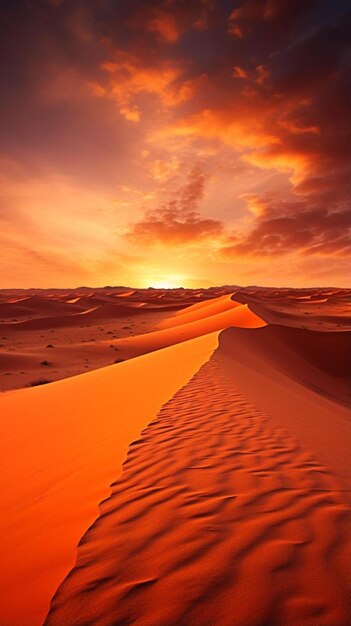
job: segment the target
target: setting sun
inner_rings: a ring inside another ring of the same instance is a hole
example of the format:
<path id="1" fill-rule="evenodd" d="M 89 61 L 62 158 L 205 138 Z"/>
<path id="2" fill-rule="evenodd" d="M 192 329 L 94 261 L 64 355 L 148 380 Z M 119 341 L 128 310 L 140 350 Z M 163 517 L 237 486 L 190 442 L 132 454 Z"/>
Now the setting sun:
<path id="1" fill-rule="evenodd" d="M 180 275 L 167 274 L 163 274 L 159 273 L 161 274 L 156 274 L 156 276 L 146 284 L 145 283 L 145 287 L 150 287 L 154 289 L 178 289 L 187 286 L 185 277 Z"/>
<path id="2" fill-rule="evenodd" d="M 165 280 L 153 282 L 149 286 L 155 289 L 171 289 L 180 288 L 182 285 L 173 280 L 169 279 L 170 280 Z"/>

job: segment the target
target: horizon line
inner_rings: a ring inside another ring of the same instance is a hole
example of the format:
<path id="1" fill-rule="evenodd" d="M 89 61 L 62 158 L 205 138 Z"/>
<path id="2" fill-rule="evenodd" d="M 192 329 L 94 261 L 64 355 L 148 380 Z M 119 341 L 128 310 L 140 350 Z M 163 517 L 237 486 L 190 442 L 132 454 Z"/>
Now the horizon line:
<path id="1" fill-rule="evenodd" d="M 246 289 L 251 288 L 274 289 L 297 289 L 301 290 L 320 289 L 351 289 L 351 284 L 350 287 L 331 285 L 298 286 L 271 285 L 253 284 L 244 285 L 230 284 L 221 284 L 204 287 L 186 287 L 182 286 L 172 287 L 155 287 L 151 286 L 145 287 L 140 287 L 125 285 L 108 285 L 96 286 L 82 285 L 74 287 L 61 286 L 53 287 L 37 287 L 33 286 L 29 287 L 0 287 L 0 291 L 14 291 L 18 290 L 27 291 L 35 290 L 39 291 L 52 290 L 68 290 L 72 291 L 82 289 L 124 289 L 147 290 L 151 289 L 157 291 L 165 291 L 186 290 L 190 291 L 201 290 L 205 290 L 225 288 L 233 288 Z"/>

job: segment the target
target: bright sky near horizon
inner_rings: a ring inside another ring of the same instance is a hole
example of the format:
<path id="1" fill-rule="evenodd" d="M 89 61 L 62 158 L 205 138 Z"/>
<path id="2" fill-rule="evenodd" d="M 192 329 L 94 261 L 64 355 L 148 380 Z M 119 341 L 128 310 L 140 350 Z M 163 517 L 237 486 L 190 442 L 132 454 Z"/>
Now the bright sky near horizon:
<path id="1" fill-rule="evenodd" d="M 108 285 L 204 287 L 217 284 L 264 284 L 294 286 L 328 285 L 350 286 L 351 235 L 350 14 L 347 1 L 248 0 L 14 0 L 1 8 L 4 30 L 1 69 L 1 136 L 0 287 L 74 287 L 81 284 Z"/>

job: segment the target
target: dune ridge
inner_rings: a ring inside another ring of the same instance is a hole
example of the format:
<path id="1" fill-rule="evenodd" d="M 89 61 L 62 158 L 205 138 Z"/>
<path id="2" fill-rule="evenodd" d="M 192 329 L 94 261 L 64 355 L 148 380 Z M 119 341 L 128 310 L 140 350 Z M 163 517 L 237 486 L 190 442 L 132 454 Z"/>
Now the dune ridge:
<path id="1" fill-rule="evenodd" d="M 91 306 L 91 308 L 74 311 L 67 315 L 52 315 L 48 317 L 37 317 L 21 321 L 14 321 L 10 323 L 4 323 L 0 324 L 0 328 L 4 331 L 11 329 L 16 325 L 16 331 L 35 330 L 41 330 L 47 328 L 54 328 L 68 326 L 75 326 L 80 324 L 83 315 L 86 323 L 89 320 L 104 320 L 112 317 L 115 318 L 126 316 L 138 315 L 139 311 L 138 308 L 121 306 L 106 303 L 102 305 Z"/>
<path id="2" fill-rule="evenodd" d="M 283 289 L 277 290 L 258 288 L 253 290 L 245 289 L 236 291 L 235 295 L 236 301 L 248 304 L 252 310 L 269 324 L 275 324 L 314 330 L 325 330 L 329 331 L 351 330 L 351 298 L 350 289 L 330 291 L 326 289 L 308 289 L 304 290 L 290 289 Z"/>
<path id="3" fill-rule="evenodd" d="M 159 327 L 160 329 L 172 327 L 190 322 L 202 320 L 210 316 L 234 309 L 242 305 L 240 302 L 236 302 L 233 298 L 234 293 L 230 293 L 212 299 L 196 303 L 178 311 L 172 316 L 170 316 L 160 322 Z"/>
<path id="4" fill-rule="evenodd" d="M 304 447 L 292 429 L 286 430 L 278 419 L 260 411 L 241 390 L 233 376 L 227 358 L 220 347 L 188 384 L 163 406 L 157 417 L 130 446 L 123 474 L 112 486 L 112 495 L 100 505 L 101 515 L 80 541 L 76 566 L 59 588 L 53 599 L 45 626 L 85 626 L 88 622 L 106 626 L 112 624 L 192 625 L 297 626 L 347 626 L 351 620 L 350 595 L 351 518 L 350 491 L 346 491 L 330 469 Z"/>
<path id="5" fill-rule="evenodd" d="M 28 386 L 42 379 L 53 381 L 112 364 L 118 359 L 123 360 L 205 333 L 209 328 L 206 319 L 211 318 L 212 330 L 232 326 L 247 326 L 246 315 L 253 320 L 258 317 L 258 327 L 262 323 L 329 332 L 351 331 L 351 291 L 346 289 L 273 289 L 254 287 L 228 286 L 194 290 L 188 289 L 135 289 L 119 287 L 35 290 L 0 290 L 0 390 L 5 391 Z M 146 333 L 168 330 L 172 333 L 158 334 L 146 339 Z M 43 360 L 47 365 L 44 374 L 42 364 Z M 218 314 L 223 314 L 222 319 L 214 317 Z M 55 351 L 46 348 L 54 345 Z"/>
<path id="6" fill-rule="evenodd" d="M 219 299 L 211 306 L 205 306 L 188 313 L 186 308 L 182 316 L 172 316 L 160 323 L 161 329 L 146 334 L 128 337 L 118 341 L 118 346 L 121 356 L 130 358 L 198 337 L 213 332 L 222 330 L 231 326 L 246 328 L 257 328 L 267 325 L 260 317 L 251 311 L 249 307 L 231 300 L 227 295 L 224 300 Z"/>
<path id="7" fill-rule="evenodd" d="M 0 397 L 1 428 L 0 445 L 3 485 L 0 503 L 1 513 L 0 551 L 1 555 L 0 586 L 0 621 L 7 626 L 36 626 L 42 623 L 48 610 L 50 600 L 57 586 L 74 564 L 76 547 L 81 536 L 98 515 L 98 503 L 110 493 L 109 484 L 118 474 L 129 444 L 155 415 L 165 401 L 190 379 L 195 371 L 209 358 L 217 344 L 217 332 L 130 361 L 41 387 L 10 392 Z M 135 393 L 135 381 L 138 381 L 138 394 Z"/>

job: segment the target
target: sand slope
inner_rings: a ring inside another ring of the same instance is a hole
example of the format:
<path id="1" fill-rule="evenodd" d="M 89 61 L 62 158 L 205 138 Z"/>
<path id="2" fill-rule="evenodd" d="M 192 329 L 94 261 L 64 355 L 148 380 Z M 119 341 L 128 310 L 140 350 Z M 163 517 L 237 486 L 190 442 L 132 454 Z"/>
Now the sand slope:
<path id="1" fill-rule="evenodd" d="M 128 307 L 109 304 L 109 302 L 102 305 L 95 305 L 88 309 L 74 312 L 67 315 L 52 315 L 48 317 L 39 317 L 22 321 L 0 324 L 0 330 L 4 332 L 13 329 L 13 326 L 16 325 L 16 331 L 40 330 L 45 329 L 72 326 L 78 326 L 82 323 L 88 323 L 95 320 L 102 320 L 110 318 L 115 318 L 136 315 L 141 311 L 136 307 Z"/>
<path id="2" fill-rule="evenodd" d="M 241 303 L 235 301 L 232 294 L 228 294 L 209 300 L 199 302 L 177 312 L 175 315 L 168 317 L 159 323 L 159 328 L 168 328 L 187 323 L 201 320 L 202 321 L 209 317 L 241 306 Z"/>
<path id="3" fill-rule="evenodd" d="M 181 316 L 173 316 L 161 323 L 163 329 L 142 335 L 129 337 L 116 342 L 122 358 L 129 358 L 178 343 L 232 326 L 248 328 L 257 328 L 267 325 L 264 321 L 249 309 L 247 305 L 241 305 L 231 300 L 229 295 L 218 301 L 212 306 L 208 305 L 191 311 L 185 310 Z"/>
<path id="4" fill-rule="evenodd" d="M 237 301 L 248 304 L 252 310 L 269 324 L 277 324 L 313 330 L 325 330 L 330 331 L 351 330 L 351 305 L 350 290 L 336 290 L 331 292 L 326 289 L 308 289 L 304 290 L 290 289 L 281 289 L 276 291 L 272 289 L 257 288 L 252 290 L 246 289 L 237 291 L 235 297 Z"/>
<path id="5" fill-rule="evenodd" d="M 247 325 L 242 304 L 248 307 L 247 316 L 251 317 L 251 326 L 259 325 L 263 322 L 291 327 L 338 332 L 351 330 L 351 290 L 329 289 L 267 289 L 258 287 L 242 288 L 227 286 L 205 290 L 166 290 L 117 288 L 109 287 L 99 289 L 81 288 L 70 290 L 0 290 L 0 390 L 23 388 L 42 379 L 53 381 L 109 365 L 117 359 L 126 359 L 208 332 L 207 321 L 211 318 L 211 329 Z M 140 335 L 172 329 L 172 336 L 168 333 L 159 334 L 147 339 Z M 226 314 L 226 319 L 215 318 L 220 314 Z M 47 350 L 48 345 L 54 345 L 55 351 Z M 260 322 L 255 325 L 254 313 Z M 42 366 L 42 361 L 47 361 L 49 365 Z M 128 339 L 119 346 L 121 339 Z"/>
<path id="6" fill-rule="evenodd" d="M 220 335 L 220 348 L 221 356 L 232 378 L 251 402 L 274 419 L 284 428 L 299 437 L 301 444 L 327 466 L 347 489 L 351 489 L 351 403 L 350 399 L 351 381 L 351 365 L 349 356 L 350 333 L 322 333 L 291 328 L 268 326 L 257 330 L 249 330 L 245 333 L 240 329 L 229 329 Z"/>
<path id="7" fill-rule="evenodd" d="M 3 485 L 0 504 L 1 514 L 0 552 L 1 556 L 0 589 L 0 623 L 9 626 L 23 626 L 41 624 L 48 609 L 50 599 L 59 583 L 74 563 L 76 546 L 81 536 L 96 517 L 98 503 L 110 493 L 109 484 L 118 474 L 129 443 L 156 414 L 162 404 L 182 386 L 211 354 L 217 343 L 217 332 L 138 359 L 38 388 L 10 392 L 0 397 L 1 429 L 0 439 Z"/>
<path id="8" fill-rule="evenodd" d="M 347 405 L 351 404 L 351 332 L 321 332 L 275 325 L 269 325 L 264 328 L 257 330 L 253 329 L 248 332 L 238 328 L 229 330 L 221 335 L 221 347 L 223 352 L 242 365 L 252 366 L 255 370 L 267 375 L 275 370 L 283 374 L 289 379 L 296 381 L 325 396 Z"/>
<path id="9" fill-rule="evenodd" d="M 120 625 L 125 624 L 163 626 L 167 625 L 236 626 L 348 626 L 351 621 L 350 599 L 351 583 L 351 528 L 350 487 L 345 491 L 331 467 L 320 462 L 320 457 L 303 446 L 292 424 L 285 428 L 285 405 L 278 401 L 275 417 L 261 411 L 242 391 L 233 373 L 230 351 L 234 346 L 236 329 L 222 333 L 221 347 L 207 364 L 162 409 L 157 417 L 130 447 L 123 475 L 114 483 L 111 497 L 101 505 L 101 516 L 85 535 L 79 546 L 77 565 L 59 589 L 52 603 L 46 626 Z M 345 418 L 344 409 L 335 405 L 327 423 L 322 419 L 318 393 L 309 392 L 315 397 L 313 406 L 306 402 L 304 418 L 318 422 L 316 427 L 328 429 L 336 420 Z M 305 387 L 292 385 L 289 400 L 295 410 L 294 401 Z M 252 371 L 247 386 L 255 387 L 256 377 Z M 265 328 L 241 333 L 265 333 Z M 266 378 L 268 392 L 275 391 Z M 349 437 L 351 424 L 347 421 Z"/>

